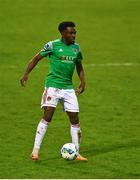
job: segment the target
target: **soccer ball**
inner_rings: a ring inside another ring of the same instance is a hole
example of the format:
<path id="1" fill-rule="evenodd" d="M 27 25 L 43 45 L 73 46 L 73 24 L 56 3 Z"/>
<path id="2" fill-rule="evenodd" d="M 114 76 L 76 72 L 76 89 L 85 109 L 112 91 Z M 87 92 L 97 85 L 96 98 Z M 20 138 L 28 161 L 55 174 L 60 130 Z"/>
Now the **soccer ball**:
<path id="1" fill-rule="evenodd" d="M 68 160 L 72 160 L 76 159 L 77 155 L 78 155 L 78 151 L 75 145 L 71 143 L 66 143 L 66 145 L 65 143 L 61 149 L 61 155 L 64 159 Z"/>

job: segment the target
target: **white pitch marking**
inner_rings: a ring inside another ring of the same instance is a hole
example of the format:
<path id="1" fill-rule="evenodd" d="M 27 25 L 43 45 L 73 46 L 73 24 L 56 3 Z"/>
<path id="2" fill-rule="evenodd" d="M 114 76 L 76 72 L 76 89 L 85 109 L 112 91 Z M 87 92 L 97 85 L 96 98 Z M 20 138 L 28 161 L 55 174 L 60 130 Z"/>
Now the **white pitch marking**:
<path id="1" fill-rule="evenodd" d="M 96 63 L 89 64 L 85 64 L 83 63 L 84 66 L 87 67 L 85 66 L 90 67 L 96 66 L 103 67 L 107 67 L 108 66 L 113 67 L 117 66 L 115 67 L 120 66 L 127 66 L 125 67 L 134 66 L 140 66 L 140 63 L 133 63 L 127 62 L 129 63 L 109 63 L 95 64 Z M 8 68 L 15 69 L 16 68 L 20 68 L 16 65 L 9 65 Z M 42 68 L 47 67 L 49 67 L 49 64 L 44 65 L 46 66 L 39 65 L 41 66 L 37 66 L 34 68 L 39 68 L 42 67 L 40 68 L 44 67 Z"/>
<path id="2" fill-rule="evenodd" d="M 92 63 L 94 64 L 84 64 L 84 66 L 104 66 L 102 67 L 107 66 L 140 66 L 140 63 L 106 63 L 100 64 L 96 64 Z"/>

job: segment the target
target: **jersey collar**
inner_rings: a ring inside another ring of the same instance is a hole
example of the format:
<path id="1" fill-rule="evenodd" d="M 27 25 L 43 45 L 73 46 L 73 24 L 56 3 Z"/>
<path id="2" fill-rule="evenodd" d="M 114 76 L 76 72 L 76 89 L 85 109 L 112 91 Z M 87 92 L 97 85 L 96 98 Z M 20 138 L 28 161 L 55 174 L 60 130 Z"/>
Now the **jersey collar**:
<path id="1" fill-rule="evenodd" d="M 67 43 L 66 45 L 61 37 L 60 40 L 64 45 L 69 46 L 76 44 L 75 43 L 67 45 Z"/>

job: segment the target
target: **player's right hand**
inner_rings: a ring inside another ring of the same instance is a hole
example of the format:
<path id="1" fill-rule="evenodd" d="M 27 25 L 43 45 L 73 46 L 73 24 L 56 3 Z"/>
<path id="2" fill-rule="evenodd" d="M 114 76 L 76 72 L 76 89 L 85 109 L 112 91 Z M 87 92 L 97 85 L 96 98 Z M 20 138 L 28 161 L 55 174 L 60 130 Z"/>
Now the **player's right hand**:
<path id="1" fill-rule="evenodd" d="M 24 75 L 20 81 L 21 86 L 25 87 L 28 79 L 28 75 Z"/>

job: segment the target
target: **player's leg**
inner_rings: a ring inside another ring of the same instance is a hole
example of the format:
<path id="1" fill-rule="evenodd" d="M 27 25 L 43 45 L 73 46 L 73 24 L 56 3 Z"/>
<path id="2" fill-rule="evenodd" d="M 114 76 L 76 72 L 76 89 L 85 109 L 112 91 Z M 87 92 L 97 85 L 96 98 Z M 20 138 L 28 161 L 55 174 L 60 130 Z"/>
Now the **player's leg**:
<path id="1" fill-rule="evenodd" d="M 32 154 L 32 158 L 33 160 L 37 160 L 38 158 L 38 156 L 40 148 L 41 145 L 45 134 L 47 130 L 48 126 L 51 121 L 56 107 L 58 102 L 58 99 L 55 94 L 55 88 L 47 88 L 49 89 L 45 89 L 42 96 L 41 107 L 44 108 L 44 114 L 41 120 L 38 125 L 36 133 L 34 145 Z"/>
<path id="2" fill-rule="evenodd" d="M 79 152 L 80 143 L 81 139 L 81 132 L 79 119 L 78 114 L 78 112 L 69 112 L 67 111 L 68 116 L 70 120 L 71 126 L 71 131 L 72 143 L 75 144 L 75 145 L 78 150 L 78 152 Z M 80 153 L 78 153 L 77 160 L 87 161 L 87 158 L 84 157 L 80 155 Z"/>
<path id="3" fill-rule="evenodd" d="M 81 131 L 80 130 L 80 126 L 78 114 L 79 110 L 79 106 L 78 102 L 76 94 L 75 96 L 75 91 L 72 89 L 68 89 L 70 90 L 64 90 L 63 107 L 65 111 L 66 111 L 69 118 L 71 124 L 71 128 L 70 130 L 72 138 L 72 143 L 75 144 L 76 148 L 79 150 L 80 139 L 80 135 Z"/>
<path id="4" fill-rule="evenodd" d="M 65 111 L 66 111 L 70 121 L 71 125 L 70 131 L 72 139 L 72 143 L 75 144 L 75 145 L 78 150 L 79 151 L 81 136 L 81 132 L 79 118 L 78 114 L 79 110 L 79 106 L 78 102 L 77 97 L 74 90 L 65 90 L 65 93 L 63 101 L 63 106 Z M 81 160 L 87 160 L 87 159 L 83 157 L 79 154 L 78 158 L 76 159 Z"/>
<path id="5" fill-rule="evenodd" d="M 33 150 L 32 155 L 32 159 L 34 160 L 38 160 L 38 156 L 40 148 L 41 145 L 45 134 L 47 130 L 48 126 L 52 119 L 55 109 L 54 107 L 44 107 L 44 114 L 42 118 L 37 127 L 36 135 L 35 138 Z"/>
<path id="6" fill-rule="evenodd" d="M 70 131 L 72 139 L 72 143 L 75 144 L 76 148 L 79 150 L 80 143 L 81 137 L 80 123 L 79 122 L 78 112 L 72 112 L 66 111 L 70 121 L 71 125 Z"/>

